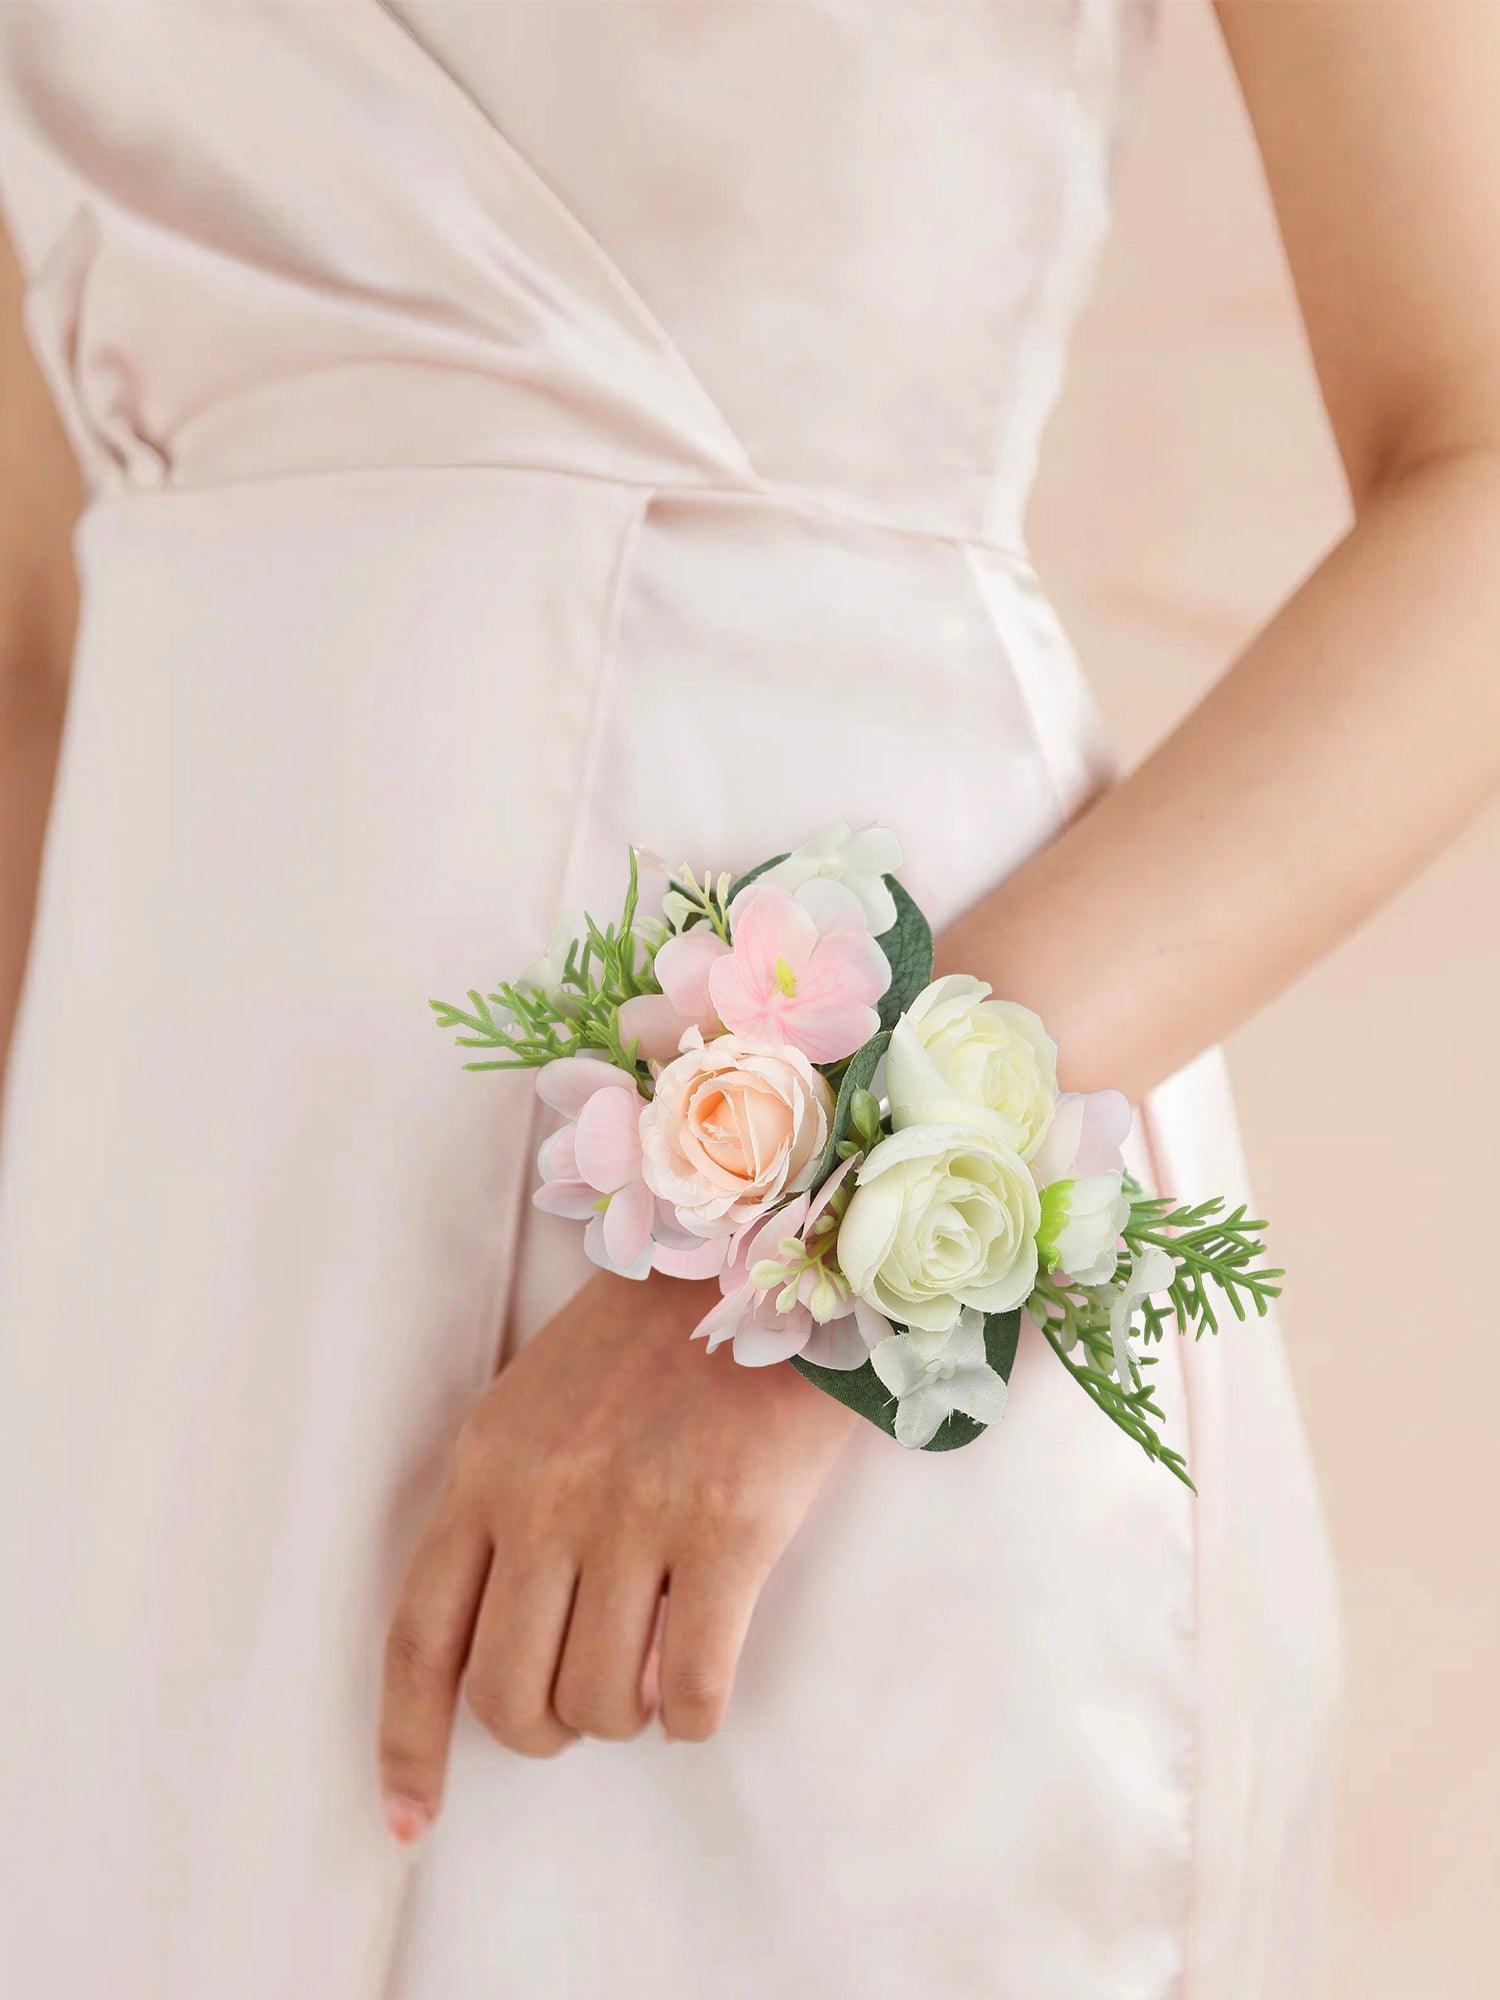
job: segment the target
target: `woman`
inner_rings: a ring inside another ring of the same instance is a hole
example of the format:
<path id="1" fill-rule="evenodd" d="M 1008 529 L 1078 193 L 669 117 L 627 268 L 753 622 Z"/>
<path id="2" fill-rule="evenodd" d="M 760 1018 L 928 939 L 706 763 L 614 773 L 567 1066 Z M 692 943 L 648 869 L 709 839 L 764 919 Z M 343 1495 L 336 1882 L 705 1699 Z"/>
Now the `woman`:
<path id="1" fill-rule="evenodd" d="M 3 926 L 6 1007 L 27 970 L 8 1074 L 0 1199 L 6 1954 L 18 1991 L 127 2000 L 464 2000 L 478 1994 L 1236 1999 L 1310 1992 L 1338 1650 L 1321 1525 L 1278 1345 L 1266 1330 L 1165 1354 L 1163 1395 L 1200 1482 L 1196 1501 L 1101 1425 L 1063 1375 L 1023 1343 L 1004 1429 L 977 1449 L 916 1462 L 785 1370 L 743 1371 L 689 1343 L 700 1287 L 591 1274 L 570 1231 L 529 1209 L 530 1092 L 459 1075 L 423 1001 L 528 960 L 564 911 L 613 892 L 627 839 L 688 859 L 750 861 L 836 817 L 896 822 L 945 968 L 973 969 L 1044 1015 L 1071 1087 L 1123 1084 L 1142 1102 L 1143 1165 L 1179 1195 L 1235 1187 L 1241 1170 L 1216 1042 L 1406 879 L 1479 805 L 1498 761 L 1500 235 L 1500 23 L 1488 11 L 1220 1 L 1221 20 L 1259 136 L 1355 506 L 1356 527 L 1146 766 L 1112 788 L 1087 695 L 1023 551 L 1019 521 L 1066 331 L 1101 232 L 1112 139 L 1149 21 L 1135 0 L 565 5 L 358 0 L 102 7 L 53 3 L 0 10 L 0 179 L 64 445 L 6 316 Z M 77 538 L 83 613 L 34 928 L 29 916 L 70 647 L 72 448 L 92 496 Z"/>

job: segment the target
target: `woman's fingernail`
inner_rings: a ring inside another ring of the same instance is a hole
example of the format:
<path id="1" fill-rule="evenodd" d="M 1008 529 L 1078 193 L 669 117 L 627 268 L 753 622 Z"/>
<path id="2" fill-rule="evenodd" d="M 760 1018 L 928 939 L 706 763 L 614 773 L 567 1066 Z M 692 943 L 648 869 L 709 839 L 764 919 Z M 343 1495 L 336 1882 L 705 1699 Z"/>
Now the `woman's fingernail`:
<path id="1" fill-rule="evenodd" d="M 387 1824 L 394 1838 L 402 1844 L 411 1844 L 427 1830 L 431 1817 L 427 1808 L 420 1802 L 399 1794 L 386 1793 L 384 1797 L 384 1807 Z"/>

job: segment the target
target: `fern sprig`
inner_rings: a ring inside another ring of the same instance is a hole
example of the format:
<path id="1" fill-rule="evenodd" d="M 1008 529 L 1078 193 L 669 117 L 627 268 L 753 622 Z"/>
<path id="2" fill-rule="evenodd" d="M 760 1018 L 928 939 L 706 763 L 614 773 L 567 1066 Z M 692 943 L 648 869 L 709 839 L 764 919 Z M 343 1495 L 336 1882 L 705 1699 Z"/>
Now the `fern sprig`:
<path id="1" fill-rule="evenodd" d="M 1176 1273 L 1163 1303 L 1155 1297 L 1141 1303 L 1142 1337 L 1159 1342 L 1171 1321 L 1178 1333 L 1196 1338 L 1221 1330 L 1213 1292 L 1226 1299 L 1237 1320 L 1264 1316 L 1280 1293 L 1285 1270 L 1265 1264 L 1264 1219 L 1250 1217 L 1243 1203 L 1226 1215 L 1222 1196 L 1190 1204 L 1147 1195 L 1134 1180 L 1127 1178 L 1124 1189 L 1132 1208 L 1122 1236 L 1129 1253 L 1153 1247 L 1164 1249 L 1175 1261 Z"/>
<path id="2" fill-rule="evenodd" d="M 1251 1217 L 1243 1204 L 1226 1213 L 1222 1197 L 1189 1204 L 1149 1195 L 1128 1175 L 1122 1187 L 1130 1205 L 1113 1276 L 1101 1285 L 1078 1285 L 1059 1275 L 1040 1277 L 1027 1308 L 1058 1359 L 1099 1408 L 1146 1453 L 1191 1487 L 1184 1457 L 1163 1442 L 1158 1426 L 1165 1420 L 1141 1371 L 1154 1365 L 1155 1357 L 1132 1350 L 1117 1357 L 1109 1316 L 1129 1277 L 1136 1256 L 1150 1249 L 1164 1250 L 1174 1263 L 1173 1278 L 1164 1292 L 1135 1301 L 1129 1331 L 1137 1330 L 1145 1344 L 1159 1343 L 1169 1329 L 1196 1337 L 1220 1331 L 1215 1295 L 1227 1300 L 1237 1319 L 1265 1316 L 1281 1289 L 1282 1270 L 1265 1263 L 1264 1219 Z"/>
<path id="3" fill-rule="evenodd" d="M 470 990 L 467 1009 L 440 1000 L 429 1001 L 439 1027 L 459 1031 L 455 1038 L 459 1047 L 494 1051 L 487 1059 L 467 1062 L 469 1070 L 530 1069 L 591 1049 L 633 1076 L 644 1095 L 651 1095 L 651 1078 L 635 1040 L 625 1044 L 619 1031 L 618 1010 L 627 1000 L 660 990 L 652 969 L 663 935 L 637 928 L 639 886 L 637 856 L 632 849 L 627 893 L 619 921 L 602 927 L 586 914 L 582 938 L 571 940 L 556 984 L 546 988 L 526 980 L 499 982 L 490 994 Z"/>
<path id="4" fill-rule="evenodd" d="M 1155 1356 L 1133 1356 L 1137 1374 L 1134 1380 L 1122 1381 L 1115 1370 L 1115 1354 L 1109 1319 L 1109 1291 L 1104 1287 L 1076 1287 L 1063 1278 L 1042 1278 L 1028 1301 L 1028 1311 L 1059 1361 L 1100 1410 L 1145 1452 L 1190 1488 L 1192 1484 L 1183 1455 L 1165 1443 L 1158 1426 L 1166 1419 L 1141 1371 L 1155 1366 Z"/>

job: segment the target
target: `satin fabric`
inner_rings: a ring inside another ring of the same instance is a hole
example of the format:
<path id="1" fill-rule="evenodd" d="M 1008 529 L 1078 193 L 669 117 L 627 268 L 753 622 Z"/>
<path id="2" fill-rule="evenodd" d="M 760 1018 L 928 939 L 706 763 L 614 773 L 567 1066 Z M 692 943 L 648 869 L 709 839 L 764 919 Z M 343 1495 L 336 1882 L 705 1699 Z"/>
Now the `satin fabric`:
<path id="1" fill-rule="evenodd" d="M 1003 1430 L 971 1451 L 920 1459 L 861 1435 L 767 1588 L 727 1727 L 710 1746 L 584 1744 L 544 1767 L 509 1756 L 461 1720 L 445 1816 L 410 1864 L 382 1830 L 371 1757 L 382 1623 L 455 1423 L 489 1376 L 587 1274 L 576 1232 L 528 1208 L 537 1121 L 523 1081 L 463 1075 L 424 1002 L 525 964 L 565 909 L 616 895 L 628 839 L 704 864 L 747 864 L 837 814 L 899 825 L 913 892 L 941 922 L 1037 848 L 1109 775 L 1088 691 L 1024 550 L 1019 522 L 1069 323 L 1103 226 L 1115 125 L 1148 24 L 1133 4 L 675 0 L 675 4 L 118 4 L 0 8 L 0 188 L 28 270 L 32 333 L 95 493 L 79 534 L 84 622 L 0 1153 L 0 1512 L 7 1619 L 0 1907 L 16 1989 L 72 2000 L 464 2000 L 559 1990 L 578 2000 L 810 1995 L 1293 2000 L 1311 1990 L 1338 1648 L 1323 1530 L 1274 1325 L 1162 1353 L 1159 1392 L 1200 1484 L 1196 1501 L 1104 1424 L 1037 1341 L 1023 1341 Z M 1183 1195 L 1245 1187 L 1221 1060 L 1210 1051 L 1144 1106 L 1135 1164 Z"/>

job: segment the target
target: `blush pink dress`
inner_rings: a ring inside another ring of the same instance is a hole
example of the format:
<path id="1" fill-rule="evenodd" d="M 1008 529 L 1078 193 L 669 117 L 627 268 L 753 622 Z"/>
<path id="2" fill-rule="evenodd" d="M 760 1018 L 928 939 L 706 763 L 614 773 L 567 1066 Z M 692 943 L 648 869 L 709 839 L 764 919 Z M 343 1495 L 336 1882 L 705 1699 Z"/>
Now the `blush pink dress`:
<path id="1" fill-rule="evenodd" d="M 26 4 L 0 5 L 0 192 L 28 274 L 30 329 L 93 490 L 77 543 L 85 596 L 71 707 L 5 1118 L 0 1206 L 0 1919 L 7 1991 L 43 2000 L 1148 2000 L 1297 2000 L 1311 1991 L 1338 1653 L 1326 1544 L 1276 1330 L 1166 1350 L 1160 1392 L 1202 1487 L 1196 1500 L 1104 1424 L 1044 1349 L 1023 1345 L 1003 1430 L 970 1451 L 920 1460 L 862 1434 L 767 1589 L 727 1727 L 708 1747 L 585 1744 L 539 1767 L 460 1722 L 447 1813 L 412 1863 L 383 1832 L 372 1752 L 383 1621 L 449 1437 L 489 1376 L 586 1275 L 577 1234 L 530 1211 L 533 1099 L 522 1080 L 464 1075 L 425 1003 L 527 964 L 564 910 L 617 894 L 628 839 L 698 863 L 748 864 L 838 816 L 897 825 L 917 897 L 944 920 L 1041 845 L 1109 772 L 1087 691 L 1023 547 L 1022 511 L 1068 328 L 1105 221 L 1112 137 L 1148 25 L 1132 0 L 703 0 Z M 1143 1108 L 1159 1180 L 1184 1195 L 1242 1186 L 1231 1103 L 1211 1051 Z"/>

